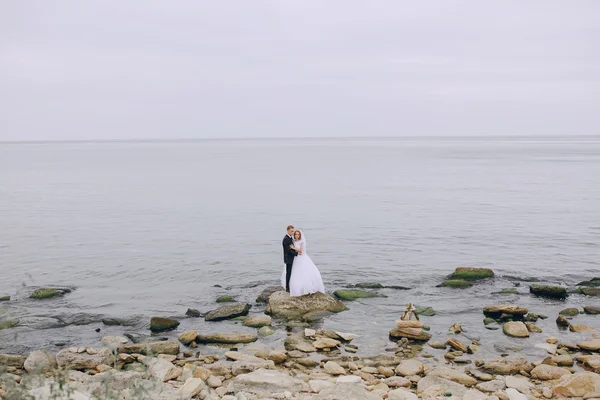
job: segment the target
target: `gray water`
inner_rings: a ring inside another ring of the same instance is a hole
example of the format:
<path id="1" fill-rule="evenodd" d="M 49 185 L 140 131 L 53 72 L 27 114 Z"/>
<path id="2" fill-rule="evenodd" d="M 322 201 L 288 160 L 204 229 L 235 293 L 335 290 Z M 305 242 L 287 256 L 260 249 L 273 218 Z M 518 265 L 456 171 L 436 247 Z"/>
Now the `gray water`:
<path id="1" fill-rule="evenodd" d="M 600 299 L 573 295 L 565 303 L 530 297 L 526 282 L 520 283 L 501 276 L 533 277 L 570 286 L 585 278 L 600 275 L 600 137 L 565 138 L 326 139 L 153 142 L 0 144 L 0 295 L 11 294 L 12 301 L 0 305 L 0 312 L 22 321 L 18 327 L 0 331 L 0 350 L 20 352 L 39 347 L 56 348 L 56 344 L 94 345 L 104 335 L 133 331 L 145 334 L 150 316 L 182 316 L 189 306 L 205 311 L 215 308 L 214 298 L 227 293 L 251 304 L 263 287 L 276 284 L 282 269 L 281 240 L 289 223 L 305 230 L 310 255 L 320 269 L 328 291 L 365 280 L 411 287 L 409 291 L 381 290 L 387 297 L 348 302 L 349 310 L 325 320 L 323 326 L 361 335 L 356 342 L 363 351 L 378 352 L 389 346 L 387 334 L 407 302 L 434 307 L 439 315 L 425 319 L 435 337 L 444 337 L 450 324 L 461 321 L 470 334 L 486 344 L 512 342 L 500 332 L 483 329 L 481 309 L 484 305 L 511 302 L 551 317 L 541 323 L 545 333 L 518 344 L 530 346 L 551 334 L 577 339 L 579 334 L 558 332 L 554 323 L 557 311 L 568 306 L 600 305 Z M 463 265 L 494 268 L 499 278 L 465 290 L 435 288 L 455 267 Z M 186 319 L 172 336 L 184 330 L 243 330 L 236 322 L 206 323 L 201 319 Z M 38 301 L 26 299 L 34 288 L 55 285 L 76 288 L 61 299 Z M 93 323 L 44 330 L 47 317 L 72 318 L 76 314 Z M 98 316 L 135 317 L 139 323 L 132 327 L 104 327 Z M 491 292 L 518 284 L 522 295 L 500 296 Z M 575 321 L 600 328 L 600 317 L 580 315 Z M 285 336 L 283 329 L 265 342 Z M 256 304 L 251 312 L 262 312 Z"/>

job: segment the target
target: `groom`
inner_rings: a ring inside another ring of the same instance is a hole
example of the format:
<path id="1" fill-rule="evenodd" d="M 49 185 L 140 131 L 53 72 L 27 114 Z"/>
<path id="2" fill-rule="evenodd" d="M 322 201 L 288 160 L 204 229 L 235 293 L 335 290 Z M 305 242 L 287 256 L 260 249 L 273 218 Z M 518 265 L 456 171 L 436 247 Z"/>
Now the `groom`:
<path id="1" fill-rule="evenodd" d="M 290 290 L 289 286 L 293 263 L 294 259 L 298 254 L 298 252 L 290 248 L 293 246 L 293 240 L 294 226 L 290 225 L 287 228 L 287 233 L 284 237 L 282 242 L 283 250 L 284 262 L 286 266 L 286 291 L 289 292 Z"/>

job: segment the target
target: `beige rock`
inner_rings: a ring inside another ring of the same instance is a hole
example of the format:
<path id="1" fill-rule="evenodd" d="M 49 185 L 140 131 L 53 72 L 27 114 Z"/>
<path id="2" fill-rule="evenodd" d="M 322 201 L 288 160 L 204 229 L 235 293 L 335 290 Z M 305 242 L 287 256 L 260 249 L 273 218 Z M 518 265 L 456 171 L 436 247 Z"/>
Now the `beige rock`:
<path id="1" fill-rule="evenodd" d="M 280 291 L 272 294 L 269 298 L 265 313 L 276 316 L 291 319 L 300 317 L 310 312 L 317 311 L 321 311 L 340 312 L 346 309 L 345 304 L 326 294 L 320 293 L 316 293 L 308 295 L 296 297 L 290 297 L 290 294 L 284 291 Z"/>
<path id="2" fill-rule="evenodd" d="M 329 388 L 334 386 L 336 385 L 332 382 L 324 380 L 309 380 L 308 384 L 312 392 L 316 393 L 320 393 L 323 389 Z"/>
<path id="3" fill-rule="evenodd" d="M 525 324 L 529 332 L 534 333 L 542 333 L 543 331 L 542 329 L 533 323 L 531 322 L 525 322 Z"/>
<path id="4" fill-rule="evenodd" d="M 563 380 L 554 387 L 554 394 L 558 396 L 573 397 L 582 397 L 589 393 L 600 392 L 600 375 L 590 372 L 577 372 Z"/>
<path id="5" fill-rule="evenodd" d="M 280 364 L 285 362 L 286 360 L 287 362 L 287 356 L 286 354 L 281 352 L 271 351 L 268 355 L 267 359 L 272 361 L 276 364 Z"/>
<path id="6" fill-rule="evenodd" d="M 448 367 L 438 366 L 429 372 L 427 375 L 428 376 L 438 377 L 449 380 L 468 386 L 473 386 L 478 383 L 477 379 L 470 376 L 463 372 L 458 371 Z"/>
<path id="7" fill-rule="evenodd" d="M 475 389 L 468 389 L 465 393 L 462 398 L 462 400 L 487 400 L 487 394 L 485 394 Z"/>
<path id="8" fill-rule="evenodd" d="M 581 324 L 570 324 L 569 326 L 569 330 L 572 332 L 580 333 L 581 332 L 586 332 L 594 330 L 594 329 L 588 326 Z"/>
<path id="9" fill-rule="evenodd" d="M 150 355 L 167 354 L 171 354 L 175 355 L 179 353 L 180 346 L 178 341 L 161 341 L 157 342 L 138 344 L 131 344 L 122 346 L 117 349 L 118 353 L 135 354 Z"/>
<path id="10" fill-rule="evenodd" d="M 313 346 L 317 349 L 335 348 L 336 347 L 342 344 L 341 343 L 341 342 L 337 340 L 328 338 L 318 338 L 313 344 Z"/>
<path id="11" fill-rule="evenodd" d="M 151 357 L 141 356 L 137 359 L 141 362 L 148 367 L 148 374 L 153 377 L 157 378 L 163 382 L 176 379 L 182 374 L 183 370 L 182 368 L 174 366 L 174 365 L 167 361 L 162 359 Z"/>
<path id="12" fill-rule="evenodd" d="M 258 315 L 253 315 L 248 317 L 243 321 L 243 325 L 251 327 L 258 328 L 265 326 L 270 326 L 272 322 L 272 320 L 270 316 L 263 314 L 256 314 Z"/>
<path id="13" fill-rule="evenodd" d="M 546 338 L 546 342 L 551 344 L 555 344 L 558 343 L 558 338 L 554 337 L 548 337 L 550 338 Z"/>
<path id="14" fill-rule="evenodd" d="M 525 315 L 528 313 L 528 309 L 508 304 L 504 304 L 502 305 L 488 306 L 484 307 L 483 312 L 486 314 L 506 314 L 521 315 Z"/>
<path id="15" fill-rule="evenodd" d="M 388 394 L 388 400 L 419 400 L 416 394 L 413 393 L 406 389 L 397 389 L 390 391 Z"/>
<path id="16" fill-rule="evenodd" d="M 406 377 L 406 376 L 419 375 L 424 372 L 424 365 L 419 361 L 415 359 L 408 359 L 400 362 L 400 364 L 396 367 L 395 371 L 398 375 Z"/>
<path id="17" fill-rule="evenodd" d="M 218 343 L 229 344 L 250 343 L 256 341 L 258 338 L 256 334 L 247 333 L 243 332 L 228 332 L 226 333 L 202 334 L 198 334 L 196 341 L 200 343 Z"/>
<path id="18" fill-rule="evenodd" d="M 402 338 L 406 338 L 419 341 L 428 341 L 431 337 L 431 335 L 423 331 L 422 328 L 397 328 L 390 330 L 389 335 L 391 340 L 398 340 Z"/>
<path id="19" fill-rule="evenodd" d="M 544 364 L 540 364 L 534 368 L 531 372 L 531 376 L 536 379 L 543 380 L 553 380 L 558 379 L 562 376 L 571 374 L 570 371 L 563 368 Z"/>
<path id="20" fill-rule="evenodd" d="M 524 394 L 527 394 L 535 385 L 529 381 L 526 377 L 518 376 L 506 376 L 505 382 L 507 387 L 515 389 Z"/>
<path id="21" fill-rule="evenodd" d="M 217 388 L 223 385 L 223 383 L 221 379 L 215 376 L 210 376 L 207 381 L 206 383 L 212 388 Z"/>
<path id="22" fill-rule="evenodd" d="M 387 386 L 392 388 L 407 387 L 407 388 L 411 386 L 412 382 L 408 379 L 401 377 L 397 376 L 393 376 L 388 378 L 383 381 Z"/>
<path id="23" fill-rule="evenodd" d="M 447 340 L 446 344 L 453 348 L 462 352 L 465 353 L 468 351 L 468 346 L 461 342 L 457 339 L 453 338 L 451 338 Z"/>
<path id="24" fill-rule="evenodd" d="M 194 378 L 199 378 L 204 381 L 208 380 L 212 373 L 210 370 L 206 368 L 201 366 L 197 366 L 194 370 L 193 375 Z"/>
<path id="25" fill-rule="evenodd" d="M 525 337 L 529 337 L 529 331 L 524 323 L 520 321 L 513 321 L 507 322 L 503 325 L 503 331 L 506 335 L 514 337 L 524 338 Z"/>
<path id="26" fill-rule="evenodd" d="M 182 344 L 187 345 L 194 341 L 195 341 L 196 338 L 198 334 L 196 330 L 190 330 L 181 334 L 178 339 Z"/>
<path id="27" fill-rule="evenodd" d="M 600 338 L 595 338 L 590 340 L 584 341 L 577 343 L 578 347 L 584 350 L 593 351 L 597 352 L 600 351 Z"/>
<path id="28" fill-rule="evenodd" d="M 483 382 L 477 384 L 475 387 L 481 391 L 491 393 L 497 392 L 505 389 L 506 387 L 505 381 L 500 379 L 495 379 L 497 380 L 494 380 Z"/>
<path id="29" fill-rule="evenodd" d="M 27 372 L 32 373 L 44 373 L 52 371 L 58 367 L 56 360 L 52 354 L 45 350 L 32 352 L 27 358 L 24 363 L 24 368 Z"/>
<path id="30" fill-rule="evenodd" d="M 56 359 L 59 367 L 69 369 L 95 369 L 98 365 L 103 364 L 111 365 L 114 361 L 114 357 L 110 348 L 88 348 L 81 352 L 77 349 L 70 349 L 61 350 L 57 355 Z"/>
<path id="31" fill-rule="evenodd" d="M 343 367 L 342 367 L 338 364 L 337 363 L 332 361 L 329 361 L 325 363 L 324 368 L 325 372 L 331 375 L 343 375 L 346 373 Z"/>
<path id="32" fill-rule="evenodd" d="M 101 339 L 102 343 L 106 345 L 120 345 L 128 343 L 128 339 L 124 337 L 114 336 L 106 336 Z"/>
<path id="33" fill-rule="evenodd" d="M 415 320 L 397 320 L 395 322 L 398 328 L 421 328 L 424 326 L 423 322 Z"/>
<path id="34" fill-rule="evenodd" d="M 202 379 L 198 378 L 189 378 L 185 383 L 180 389 L 180 391 L 185 397 L 191 398 L 199 394 L 202 390 L 206 389 L 206 385 Z"/>
<path id="35" fill-rule="evenodd" d="M 388 367 L 381 366 L 377 368 L 378 373 L 385 376 L 387 378 L 391 377 L 395 375 L 394 369 Z"/>
<path id="36" fill-rule="evenodd" d="M 533 365 L 527 359 L 523 358 L 503 358 L 501 359 L 488 361 L 483 364 L 482 371 L 494 374 L 507 375 L 517 374 L 521 371 L 529 372 L 533 369 Z"/>
<path id="37" fill-rule="evenodd" d="M 508 397 L 509 400 L 528 400 L 526 396 L 515 389 L 511 388 L 507 388 L 505 392 Z"/>

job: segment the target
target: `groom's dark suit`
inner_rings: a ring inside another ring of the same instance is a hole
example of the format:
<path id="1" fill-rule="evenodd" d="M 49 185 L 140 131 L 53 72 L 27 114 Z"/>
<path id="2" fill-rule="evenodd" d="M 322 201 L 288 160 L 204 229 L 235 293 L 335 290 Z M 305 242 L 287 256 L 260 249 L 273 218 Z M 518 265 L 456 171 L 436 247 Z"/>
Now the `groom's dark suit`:
<path id="1" fill-rule="evenodd" d="M 290 248 L 293 244 L 293 238 L 286 234 L 283 239 L 282 243 L 283 249 L 284 262 L 286 266 L 286 292 L 290 290 L 289 286 L 293 263 L 294 257 L 298 255 L 298 252 Z"/>

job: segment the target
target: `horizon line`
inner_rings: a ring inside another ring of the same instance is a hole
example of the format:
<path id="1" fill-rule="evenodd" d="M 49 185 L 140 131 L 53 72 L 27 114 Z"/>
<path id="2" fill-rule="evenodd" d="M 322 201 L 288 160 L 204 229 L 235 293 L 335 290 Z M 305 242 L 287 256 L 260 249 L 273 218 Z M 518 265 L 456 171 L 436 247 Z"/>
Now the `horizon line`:
<path id="1" fill-rule="evenodd" d="M 115 139 L 55 139 L 9 140 L 0 140 L 0 144 L 65 144 L 72 143 L 76 144 L 111 143 L 166 143 L 189 142 L 248 141 L 270 141 L 274 140 L 281 141 L 314 140 L 396 140 L 419 139 L 531 139 L 579 139 L 600 138 L 600 134 L 557 135 L 523 135 L 515 134 L 513 135 L 434 135 L 390 136 L 377 136 L 373 137 L 365 136 L 328 136 L 324 137 L 320 136 L 298 137 L 235 137 L 219 138 L 215 137 L 203 138 L 137 138 Z"/>

